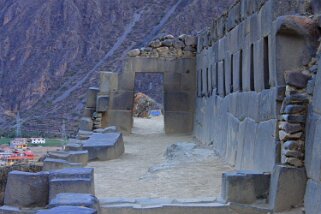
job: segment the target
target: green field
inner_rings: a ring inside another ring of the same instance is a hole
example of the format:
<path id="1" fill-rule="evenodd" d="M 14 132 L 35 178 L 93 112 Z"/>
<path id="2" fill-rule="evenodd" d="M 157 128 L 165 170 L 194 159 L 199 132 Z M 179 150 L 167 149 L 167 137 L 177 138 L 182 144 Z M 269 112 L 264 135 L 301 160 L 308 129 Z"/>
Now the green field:
<path id="1" fill-rule="evenodd" d="M 57 147 L 62 146 L 63 142 L 61 139 L 46 139 L 46 143 L 41 145 L 41 146 L 48 147 Z M 0 138 L 0 144 L 6 144 L 8 145 L 11 139 L 12 138 L 8 138 L 2 137 L 4 138 Z M 32 146 L 39 146 L 37 145 L 29 145 Z"/>

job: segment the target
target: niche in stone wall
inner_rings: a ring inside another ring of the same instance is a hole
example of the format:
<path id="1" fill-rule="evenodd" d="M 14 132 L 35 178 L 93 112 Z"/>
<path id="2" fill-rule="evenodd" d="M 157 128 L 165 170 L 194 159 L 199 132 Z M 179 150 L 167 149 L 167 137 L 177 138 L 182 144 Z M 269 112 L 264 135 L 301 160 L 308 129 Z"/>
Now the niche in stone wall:
<path id="1" fill-rule="evenodd" d="M 305 58 L 311 55 L 308 52 L 305 42 L 304 37 L 297 34 L 293 31 L 288 31 L 284 32 L 280 32 L 277 34 L 276 49 L 277 47 L 276 54 L 277 76 L 278 85 L 285 85 L 284 76 L 284 72 L 288 70 L 296 69 L 301 66 L 308 62 Z"/>
<path id="2" fill-rule="evenodd" d="M 264 37 L 263 56 L 264 66 L 263 70 L 264 74 L 264 89 L 269 89 L 270 87 L 270 75 L 269 58 L 269 40 L 268 36 L 266 37 Z"/>
<path id="3" fill-rule="evenodd" d="M 250 89 L 251 91 L 255 91 L 254 76 L 254 46 L 255 45 L 251 44 L 250 51 Z"/>
<path id="4" fill-rule="evenodd" d="M 230 66 L 231 66 L 230 69 L 230 74 L 231 78 L 229 79 L 231 79 L 230 86 L 230 91 L 232 94 L 234 90 L 233 87 L 233 72 L 234 74 L 233 64 L 234 58 L 233 60 L 234 57 L 232 53 L 231 58 L 231 59 L 230 63 L 231 61 Z"/>
<path id="5" fill-rule="evenodd" d="M 239 63 L 239 91 L 242 92 L 243 90 L 243 80 L 242 82 L 243 74 L 243 51 L 241 48 L 240 53 L 239 58 L 240 56 Z"/>

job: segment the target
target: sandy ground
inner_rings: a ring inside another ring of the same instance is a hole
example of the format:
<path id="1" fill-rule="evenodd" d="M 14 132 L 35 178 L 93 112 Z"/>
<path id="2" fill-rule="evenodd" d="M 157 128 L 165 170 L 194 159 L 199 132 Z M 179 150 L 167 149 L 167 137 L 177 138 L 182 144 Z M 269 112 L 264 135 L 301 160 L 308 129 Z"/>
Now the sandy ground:
<path id="1" fill-rule="evenodd" d="M 103 162 L 93 162 L 89 163 L 88 167 L 95 167 L 95 186 L 96 196 L 100 198 L 113 197 L 140 198 L 197 198 L 216 197 L 219 195 L 221 183 L 221 176 L 222 172 L 233 170 L 229 166 L 220 161 L 218 157 L 213 155 L 204 159 L 195 161 L 185 160 L 177 162 L 170 162 L 165 158 L 164 153 L 169 145 L 179 142 L 193 142 L 192 136 L 166 136 L 163 132 L 163 123 L 162 118 L 143 119 L 135 118 L 133 134 L 124 137 L 125 145 L 125 153 L 119 159 Z"/>

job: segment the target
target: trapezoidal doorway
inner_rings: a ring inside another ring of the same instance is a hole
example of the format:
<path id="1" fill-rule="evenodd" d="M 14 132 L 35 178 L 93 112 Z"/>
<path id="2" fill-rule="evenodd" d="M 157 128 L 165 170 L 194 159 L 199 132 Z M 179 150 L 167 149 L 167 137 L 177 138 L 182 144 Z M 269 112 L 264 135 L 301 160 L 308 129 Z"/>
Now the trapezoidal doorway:
<path id="1" fill-rule="evenodd" d="M 142 72 L 135 74 L 134 98 L 133 111 L 133 126 L 132 133 L 137 134 L 164 134 L 164 118 L 163 114 L 164 104 L 164 73 L 159 73 Z"/>

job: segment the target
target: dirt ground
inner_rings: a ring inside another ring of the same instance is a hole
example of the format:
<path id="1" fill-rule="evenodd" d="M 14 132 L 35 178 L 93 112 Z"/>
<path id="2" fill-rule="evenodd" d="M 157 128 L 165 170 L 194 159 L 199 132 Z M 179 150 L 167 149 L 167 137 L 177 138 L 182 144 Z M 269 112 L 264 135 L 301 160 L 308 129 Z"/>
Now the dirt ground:
<path id="1" fill-rule="evenodd" d="M 218 197 L 221 186 L 221 174 L 226 171 L 232 170 L 232 168 L 225 164 L 214 154 L 200 159 L 191 161 L 187 158 L 178 161 L 174 160 L 168 160 L 164 155 L 167 147 L 178 142 L 193 142 L 192 136 L 166 136 L 163 132 L 163 121 L 161 117 L 149 119 L 145 119 L 135 118 L 133 134 L 124 137 L 125 145 L 125 153 L 119 159 L 102 162 L 93 162 L 89 163 L 88 167 L 95 167 L 95 186 L 96 196 L 100 198 L 115 197 L 138 198 L 199 198 Z"/>

